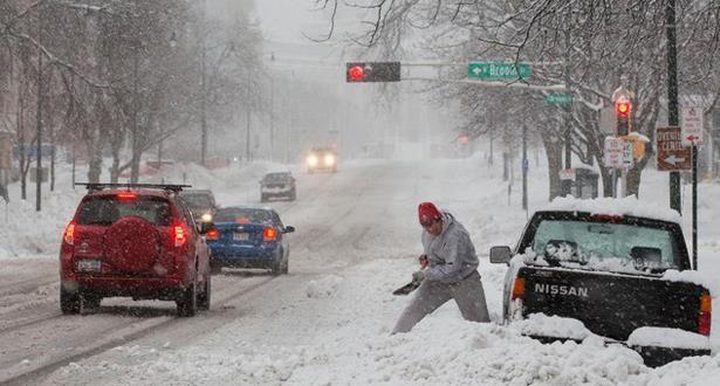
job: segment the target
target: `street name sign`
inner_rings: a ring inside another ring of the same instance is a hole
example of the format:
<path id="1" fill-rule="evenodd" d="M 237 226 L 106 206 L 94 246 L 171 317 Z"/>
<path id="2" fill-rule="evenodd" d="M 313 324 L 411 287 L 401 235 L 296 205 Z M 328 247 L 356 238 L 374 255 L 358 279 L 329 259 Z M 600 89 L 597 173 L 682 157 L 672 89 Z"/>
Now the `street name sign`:
<path id="1" fill-rule="evenodd" d="M 550 105 L 567 105 L 572 104 L 573 100 L 573 93 L 559 93 L 555 92 L 557 93 L 552 93 L 548 94 L 545 98 L 545 102 Z"/>
<path id="2" fill-rule="evenodd" d="M 690 170 L 692 165 L 691 162 L 691 148 L 682 145 L 682 133 L 680 127 L 674 126 L 672 127 L 660 127 L 656 128 L 657 167 L 659 171 L 673 171 Z"/>
<path id="3" fill-rule="evenodd" d="M 682 143 L 686 146 L 699 145 L 703 144 L 703 109 L 696 107 L 686 107 L 682 109 L 681 120 L 682 134 Z"/>
<path id="4" fill-rule="evenodd" d="M 501 80 L 509 80 L 528 79 L 531 75 L 532 71 L 530 65 L 527 63 L 517 62 L 501 62 L 472 62 L 468 64 L 468 70 L 467 75 L 469 79 L 474 79 L 490 81 Z"/>

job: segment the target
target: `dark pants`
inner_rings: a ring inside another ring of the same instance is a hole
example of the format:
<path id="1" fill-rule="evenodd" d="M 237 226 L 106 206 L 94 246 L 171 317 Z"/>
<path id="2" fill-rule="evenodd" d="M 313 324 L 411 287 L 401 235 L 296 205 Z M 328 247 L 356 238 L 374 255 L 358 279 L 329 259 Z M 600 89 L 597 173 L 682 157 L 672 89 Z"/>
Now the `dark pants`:
<path id="1" fill-rule="evenodd" d="M 464 319 L 477 322 L 486 322 L 490 321 L 480 274 L 476 271 L 458 283 L 444 283 L 425 280 L 416 291 L 415 295 L 411 302 L 402 313 L 392 333 L 408 332 L 421 320 L 451 299 L 455 299 Z"/>

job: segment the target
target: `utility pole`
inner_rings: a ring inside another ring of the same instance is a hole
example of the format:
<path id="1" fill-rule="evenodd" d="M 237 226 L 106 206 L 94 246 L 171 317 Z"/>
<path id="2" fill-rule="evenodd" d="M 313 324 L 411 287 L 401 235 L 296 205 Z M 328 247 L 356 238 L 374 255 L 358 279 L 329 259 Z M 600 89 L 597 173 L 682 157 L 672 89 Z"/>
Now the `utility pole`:
<path id="1" fill-rule="evenodd" d="M 565 160 L 565 168 L 568 172 L 572 167 L 572 103 L 568 103 L 566 107 L 565 127 L 564 134 L 565 152 L 564 156 Z M 569 12 L 566 16 L 564 66 L 564 78 L 565 86 L 569 92 L 570 82 L 570 32 L 568 19 L 569 21 Z M 563 195 L 570 195 L 572 190 L 572 180 L 568 179 L 564 179 L 562 182 L 562 191 Z"/>
<path id="2" fill-rule="evenodd" d="M 246 87 L 246 104 L 247 108 L 246 115 L 246 131 L 245 156 L 248 163 L 251 161 L 250 152 L 250 130 L 251 124 L 250 109 L 251 111 L 250 102 L 250 83 L 251 79 L 249 69 L 248 72 Z"/>
<path id="3" fill-rule="evenodd" d="M 527 213 L 528 209 L 528 202 L 527 181 L 527 177 L 529 166 L 527 155 L 527 126 L 523 124 L 522 139 L 522 187 L 523 191 L 522 202 L 522 207 Z"/>
<path id="4" fill-rule="evenodd" d="M 138 148 L 138 111 L 139 107 L 138 100 L 139 57 L 139 48 L 140 42 L 135 40 L 134 45 L 133 84 L 133 88 L 132 129 L 132 148 L 131 177 L 131 183 L 137 183 L 139 178 L 139 164 L 140 152 Z"/>
<path id="5" fill-rule="evenodd" d="M 676 32 L 675 9 L 675 0 L 668 0 L 666 7 L 667 62 L 668 76 L 668 126 L 678 126 L 679 122 L 678 111 L 678 92 L 677 69 Z M 681 200 L 681 189 L 680 172 L 674 171 L 670 173 L 669 181 L 670 199 L 670 208 L 675 210 L 682 215 Z"/>
<path id="6" fill-rule="evenodd" d="M 201 35 L 202 42 L 201 45 L 201 119 L 201 153 L 200 162 L 202 166 L 205 166 L 208 141 L 208 133 L 206 113 L 207 104 L 206 73 L 206 6 L 207 0 L 203 0 Z"/>
<path id="7" fill-rule="evenodd" d="M 38 46 L 38 65 L 37 88 L 36 128 L 37 130 L 36 165 L 36 211 L 41 212 L 42 176 L 42 130 L 43 132 L 42 121 L 43 93 L 42 91 L 43 73 L 43 63 L 42 58 L 43 54 L 42 50 Z M 38 27 L 39 41 L 42 42 L 42 32 L 43 28 L 42 19 L 42 12 L 40 12 L 38 18 Z"/>

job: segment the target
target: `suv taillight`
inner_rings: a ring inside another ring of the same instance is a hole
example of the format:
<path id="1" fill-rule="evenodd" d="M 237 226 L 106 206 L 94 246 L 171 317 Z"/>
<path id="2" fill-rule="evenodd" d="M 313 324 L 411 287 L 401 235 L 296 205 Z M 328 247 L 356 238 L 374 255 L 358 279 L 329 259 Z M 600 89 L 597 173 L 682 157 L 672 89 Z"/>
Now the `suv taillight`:
<path id="1" fill-rule="evenodd" d="M 70 245 L 74 245 L 75 234 L 75 230 L 76 226 L 74 222 L 70 222 L 67 226 L 64 232 L 63 239 L 66 244 Z"/>
<path id="2" fill-rule="evenodd" d="M 264 241 L 272 241 L 276 240 L 277 235 L 277 231 L 275 228 L 271 227 L 266 227 L 264 230 L 263 235 Z"/>
<path id="3" fill-rule="evenodd" d="M 712 300 L 712 299 L 709 293 L 705 292 L 700 297 L 700 306 L 698 322 L 698 333 L 702 335 L 709 336 L 711 329 Z"/>
<path id="4" fill-rule="evenodd" d="M 177 247 L 181 247 L 186 244 L 187 238 L 187 233 L 184 226 L 180 223 L 176 223 L 173 227 L 173 234 L 174 246 Z"/>

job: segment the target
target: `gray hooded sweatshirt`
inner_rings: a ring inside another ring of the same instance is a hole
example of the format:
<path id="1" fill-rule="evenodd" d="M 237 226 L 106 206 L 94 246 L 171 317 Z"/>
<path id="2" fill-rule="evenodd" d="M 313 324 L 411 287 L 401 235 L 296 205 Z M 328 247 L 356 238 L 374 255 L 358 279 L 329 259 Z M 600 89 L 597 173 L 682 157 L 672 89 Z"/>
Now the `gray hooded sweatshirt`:
<path id="1" fill-rule="evenodd" d="M 425 253 L 429 261 L 429 265 L 425 272 L 425 278 L 430 281 L 436 281 L 446 283 L 456 283 L 466 278 L 477 269 L 479 262 L 474 246 L 467 231 L 462 224 L 455 220 L 450 213 L 442 211 L 443 228 L 441 234 L 434 236 L 423 229 L 421 238 Z"/>

